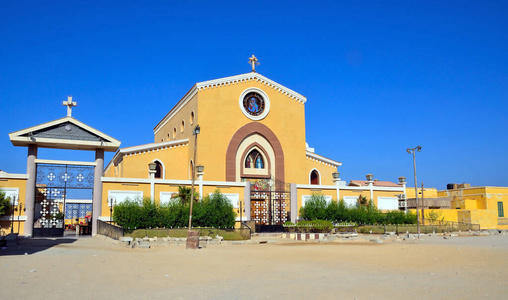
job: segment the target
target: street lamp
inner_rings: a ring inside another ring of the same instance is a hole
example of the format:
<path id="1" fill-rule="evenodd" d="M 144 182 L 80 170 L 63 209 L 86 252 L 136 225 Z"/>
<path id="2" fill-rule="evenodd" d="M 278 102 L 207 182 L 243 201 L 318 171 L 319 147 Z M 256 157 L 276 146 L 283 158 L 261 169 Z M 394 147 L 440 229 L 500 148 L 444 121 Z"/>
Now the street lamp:
<path id="1" fill-rule="evenodd" d="M 12 213 L 11 222 L 11 234 L 13 234 L 14 223 L 14 219 L 16 207 L 16 194 L 13 194 L 11 197 L 12 202 L 11 209 Z"/>
<path id="2" fill-rule="evenodd" d="M 370 182 L 373 180 L 373 174 L 367 174 L 366 177 L 367 181 Z"/>
<path id="3" fill-rule="evenodd" d="M 418 146 L 414 148 L 407 148 L 406 150 L 408 153 L 413 155 L 414 176 L 415 190 L 416 209 L 417 217 L 417 224 L 418 238 L 420 238 L 420 234 L 419 217 L 419 205 L 418 198 L 417 183 L 416 166 L 415 155 L 416 151 L 420 152 L 422 148 L 421 146 Z"/>
<path id="4" fill-rule="evenodd" d="M 113 205 L 114 203 L 116 206 L 116 197 L 112 196 L 109 197 L 110 207 L 110 223 L 112 223 L 112 219 Z"/>
<path id="5" fill-rule="evenodd" d="M 192 214 L 193 206 L 194 190 L 196 170 L 197 143 L 198 139 L 198 135 L 200 132 L 200 126 L 198 125 L 197 124 L 193 131 L 193 135 L 195 136 L 194 151 L 193 161 L 192 168 L 192 176 L 191 187 L 190 206 L 189 219 L 188 230 L 188 235 L 187 239 L 186 248 L 196 249 L 198 247 L 199 243 L 199 236 L 196 237 L 192 232 L 191 230 L 192 226 Z M 191 237 L 192 239 L 197 238 L 197 240 L 196 244 L 191 243 Z"/>

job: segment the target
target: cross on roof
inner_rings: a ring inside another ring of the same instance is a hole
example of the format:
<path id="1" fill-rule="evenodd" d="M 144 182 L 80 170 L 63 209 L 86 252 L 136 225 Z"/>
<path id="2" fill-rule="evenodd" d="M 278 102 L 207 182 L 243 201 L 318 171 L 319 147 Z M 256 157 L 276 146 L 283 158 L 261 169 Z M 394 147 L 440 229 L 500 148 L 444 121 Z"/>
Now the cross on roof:
<path id="1" fill-rule="evenodd" d="M 73 106 L 77 106 L 78 103 L 72 101 L 72 96 L 68 96 L 68 100 L 67 101 L 63 101 L 63 106 L 67 106 L 67 116 L 70 117 L 71 117 L 72 112 L 72 108 Z"/>
<path id="2" fill-rule="evenodd" d="M 258 61 L 258 60 L 253 54 L 252 57 L 249 58 L 249 64 L 253 65 L 252 66 L 252 72 L 256 72 L 255 70 L 255 66 L 261 64 Z"/>

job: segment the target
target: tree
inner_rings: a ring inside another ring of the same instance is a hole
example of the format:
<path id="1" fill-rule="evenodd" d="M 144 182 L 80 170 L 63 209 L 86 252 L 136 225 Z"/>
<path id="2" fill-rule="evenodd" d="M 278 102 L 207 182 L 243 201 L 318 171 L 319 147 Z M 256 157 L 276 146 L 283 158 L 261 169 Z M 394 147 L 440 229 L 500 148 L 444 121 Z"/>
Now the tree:
<path id="1" fill-rule="evenodd" d="M 172 196 L 174 197 L 171 198 L 175 198 L 179 199 L 182 204 L 187 204 L 191 203 L 189 201 L 191 193 L 191 188 L 190 188 L 183 186 L 178 186 L 178 194 Z M 199 198 L 199 193 L 195 191 L 194 194 L 194 203 L 198 202 Z"/>
<path id="2" fill-rule="evenodd" d="M 357 201 L 359 206 L 361 207 L 363 206 L 367 206 L 368 202 L 367 198 L 364 196 L 360 195 Z"/>
<path id="3" fill-rule="evenodd" d="M 4 191 L 0 189 L 0 216 L 7 214 L 10 209 L 11 204 L 11 200 L 10 197 L 6 197 L 6 195 Z"/>

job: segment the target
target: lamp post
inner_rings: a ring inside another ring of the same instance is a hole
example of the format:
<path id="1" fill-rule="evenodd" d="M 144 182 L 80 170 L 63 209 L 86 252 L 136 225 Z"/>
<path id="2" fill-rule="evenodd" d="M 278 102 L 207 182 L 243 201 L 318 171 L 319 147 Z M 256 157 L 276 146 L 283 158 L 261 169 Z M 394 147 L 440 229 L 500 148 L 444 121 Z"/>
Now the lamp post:
<path id="1" fill-rule="evenodd" d="M 422 148 L 421 146 L 418 146 L 414 148 L 407 148 L 406 150 L 408 153 L 413 155 L 414 176 L 415 192 L 416 208 L 417 220 L 417 224 L 418 238 L 420 238 L 420 234 L 419 217 L 419 207 L 418 198 L 417 181 L 416 168 L 416 164 L 415 155 L 416 151 L 420 152 Z"/>
<path id="2" fill-rule="evenodd" d="M 11 209 L 12 213 L 11 222 L 11 234 L 13 234 L 14 233 L 13 228 L 14 230 L 14 219 L 16 207 L 16 194 L 14 194 L 11 196 L 12 202 Z"/>
<path id="3" fill-rule="evenodd" d="M 373 195 L 373 174 L 367 174 L 366 177 L 368 185 L 370 188 L 370 199 L 373 203 L 374 202 Z"/>
<path id="4" fill-rule="evenodd" d="M 112 223 L 112 219 L 113 205 L 114 203 L 116 206 L 116 198 L 114 196 L 110 196 L 109 198 L 110 206 L 110 223 Z"/>
<path id="5" fill-rule="evenodd" d="M 336 192 L 337 202 L 341 201 L 340 200 L 339 181 L 340 183 L 340 173 L 338 172 L 334 172 L 332 173 L 333 181 L 336 185 Z"/>
<path id="6" fill-rule="evenodd" d="M 155 184 L 154 179 L 155 181 L 155 175 L 157 171 L 157 166 L 155 162 L 151 162 L 150 164 L 149 162 L 149 167 L 150 185 L 150 194 L 151 202 L 154 203 Z"/>
<path id="7" fill-rule="evenodd" d="M 197 146 L 197 139 L 198 135 L 200 132 L 200 126 L 198 125 L 193 129 L 193 134 L 195 137 L 194 151 L 192 169 L 191 193 L 190 200 L 190 206 L 189 223 L 188 228 L 189 226 L 189 231 L 191 231 L 192 221 L 192 211 L 193 205 L 194 187 L 195 183 L 196 167 Z"/>
<path id="8" fill-rule="evenodd" d="M 189 217 L 188 232 L 186 246 L 187 249 L 197 249 L 199 245 L 199 232 L 192 232 L 191 227 L 192 229 L 192 219 L 193 201 L 196 170 L 197 143 L 198 134 L 200 133 L 200 126 L 197 124 L 193 131 L 193 134 L 195 137 L 193 162 L 192 167 L 192 178 L 191 185 L 190 208 Z"/>
<path id="9" fill-rule="evenodd" d="M 202 165 L 197 165 L 196 167 L 197 177 L 198 175 L 199 187 L 199 194 L 200 200 L 202 199 L 203 195 L 203 184 L 204 166 Z"/>

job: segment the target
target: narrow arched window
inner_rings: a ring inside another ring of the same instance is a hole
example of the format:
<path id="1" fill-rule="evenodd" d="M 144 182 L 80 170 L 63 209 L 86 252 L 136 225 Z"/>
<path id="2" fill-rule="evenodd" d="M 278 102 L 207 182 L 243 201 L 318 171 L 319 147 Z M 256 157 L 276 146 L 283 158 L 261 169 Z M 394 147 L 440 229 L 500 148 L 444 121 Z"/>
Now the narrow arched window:
<path id="1" fill-rule="evenodd" d="M 251 168 L 264 169 L 265 162 L 262 156 L 257 149 L 253 149 L 247 156 L 245 160 L 245 168 Z"/>
<path id="2" fill-rule="evenodd" d="M 310 184 L 313 185 L 319 185 L 319 173 L 315 170 L 313 170 L 310 175 Z"/>
<path id="3" fill-rule="evenodd" d="M 158 179 L 162 178 L 162 164 L 158 161 L 155 162 L 156 166 L 155 178 L 160 178 Z"/>

